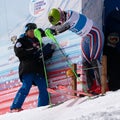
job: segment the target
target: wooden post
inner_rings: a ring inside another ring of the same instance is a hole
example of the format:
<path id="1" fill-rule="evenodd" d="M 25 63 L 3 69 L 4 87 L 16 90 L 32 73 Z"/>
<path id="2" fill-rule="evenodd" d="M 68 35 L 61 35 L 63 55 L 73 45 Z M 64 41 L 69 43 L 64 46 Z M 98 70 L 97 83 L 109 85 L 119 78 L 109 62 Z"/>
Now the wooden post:
<path id="1" fill-rule="evenodd" d="M 66 75 L 67 77 L 71 77 L 72 79 L 72 88 L 73 90 L 77 90 L 77 79 L 74 73 L 71 69 L 70 69 L 66 71 Z M 72 66 L 74 71 L 76 72 L 77 66 L 78 65 L 74 64 Z"/>
<path id="2" fill-rule="evenodd" d="M 107 56 L 105 55 L 103 55 L 102 60 L 102 72 L 101 85 L 101 93 L 104 94 L 105 94 L 108 88 L 107 81 Z"/>

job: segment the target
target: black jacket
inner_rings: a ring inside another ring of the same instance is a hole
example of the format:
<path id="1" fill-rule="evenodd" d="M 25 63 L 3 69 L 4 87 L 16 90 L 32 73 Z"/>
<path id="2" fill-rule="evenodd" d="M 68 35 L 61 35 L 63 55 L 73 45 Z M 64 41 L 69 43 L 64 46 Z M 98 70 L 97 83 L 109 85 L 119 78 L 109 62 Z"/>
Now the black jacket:
<path id="1" fill-rule="evenodd" d="M 38 39 L 36 38 L 31 39 L 26 36 L 22 36 L 24 37 L 19 38 L 14 46 L 14 50 L 17 57 L 18 57 L 20 62 L 19 67 L 19 73 L 20 79 L 22 82 L 21 75 L 29 73 L 38 73 L 44 75 L 44 71 L 43 66 L 42 58 L 39 58 L 41 55 L 40 49 L 39 51 L 40 45 Z M 44 48 L 43 46 L 43 53 L 45 54 L 44 58 L 47 59 L 51 57 L 52 57 L 52 54 L 54 51 L 55 50 L 51 49 L 51 44 L 48 43 Z"/>

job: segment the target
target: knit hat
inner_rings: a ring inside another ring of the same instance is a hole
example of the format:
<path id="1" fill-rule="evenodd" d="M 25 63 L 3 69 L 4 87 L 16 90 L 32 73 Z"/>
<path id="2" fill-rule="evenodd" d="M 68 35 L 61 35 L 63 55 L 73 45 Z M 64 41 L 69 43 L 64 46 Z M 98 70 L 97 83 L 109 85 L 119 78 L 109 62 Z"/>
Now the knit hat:
<path id="1" fill-rule="evenodd" d="M 25 25 L 25 32 L 27 32 L 29 30 L 33 30 L 37 28 L 37 25 L 34 23 L 29 23 Z"/>

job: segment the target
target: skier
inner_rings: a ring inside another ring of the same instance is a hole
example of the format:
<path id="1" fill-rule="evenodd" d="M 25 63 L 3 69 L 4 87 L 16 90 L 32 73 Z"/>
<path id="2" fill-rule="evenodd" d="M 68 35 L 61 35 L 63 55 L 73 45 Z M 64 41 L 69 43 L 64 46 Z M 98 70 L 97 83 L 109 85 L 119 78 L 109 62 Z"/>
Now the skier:
<path id="1" fill-rule="evenodd" d="M 22 83 L 22 85 L 21 87 L 18 91 L 10 108 L 11 110 L 11 112 L 20 111 L 22 110 L 22 106 L 24 102 L 24 101 L 28 94 L 32 85 L 36 85 L 38 87 L 39 91 L 38 103 L 38 107 L 40 106 L 44 106 L 49 104 L 49 100 L 48 93 L 46 87 L 47 89 L 46 79 L 45 81 L 44 73 L 42 57 L 43 57 L 42 54 L 40 47 L 39 41 L 38 40 L 34 35 L 34 29 L 38 28 L 36 27 L 38 26 L 34 23 L 28 23 L 25 27 L 25 33 L 21 35 L 19 39 L 18 38 L 14 46 L 14 50 L 16 55 L 19 59 L 20 63 L 19 66 L 19 76 Z M 47 45 L 43 45 L 43 54 L 45 59 L 48 59 L 53 56 L 52 55 L 54 51 L 54 45 L 48 43 Z M 44 32 L 41 28 L 39 29 L 43 38 L 45 36 Z"/>
<path id="2" fill-rule="evenodd" d="M 50 28 L 49 29 L 53 35 L 56 35 L 63 32 L 67 30 L 69 30 L 75 33 L 81 37 L 82 37 L 81 45 L 82 57 L 82 64 L 87 68 L 93 67 L 94 69 L 94 73 L 93 75 L 93 70 L 85 70 L 85 71 L 87 78 L 88 90 L 92 89 L 93 83 L 93 77 L 95 77 L 97 82 L 98 86 L 101 86 L 100 69 L 101 59 L 103 48 L 104 41 L 103 36 L 103 34 L 101 30 L 97 27 L 93 21 L 84 15 L 71 10 L 65 11 L 64 11 L 59 8 L 58 9 L 54 8 L 49 11 L 48 18 L 49 21 L 53 26 Z"/>

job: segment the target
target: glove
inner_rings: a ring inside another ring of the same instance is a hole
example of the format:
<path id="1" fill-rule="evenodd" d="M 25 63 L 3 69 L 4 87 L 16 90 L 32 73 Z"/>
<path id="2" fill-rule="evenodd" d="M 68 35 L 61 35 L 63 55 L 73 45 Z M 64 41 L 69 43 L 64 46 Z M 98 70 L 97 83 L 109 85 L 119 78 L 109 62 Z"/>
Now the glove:
<path id="1" fill-rule="evenodd" d="M 50 28 L 50 30 L 53 35 L 57 35 L 57 33 L 55 29 Z"/>
<path id="2" fill-rule="evenodd" d="M 34 58 L 39 59 L 40 59 L 44 56 L 45 59 L 47 59 L 51 58 L 54 51 L 56 47 L 55 44 L 52 44 L 48 43 L 47 45 L 43 46 L 42 50 L 42 52 L 40 48 L 37 52 L 34 53 Z M 43 51 L 43 56 L 42 54 Z"/>
<path id="3" fill-rule="evenodd" d="M 45 30 L 49 29 L 51 33 L 51 34 L 56 35 L 57 35 L 57 31 L 56 30 L 51 28 L 48 28 Z"/>
<path id="4" fill-rule="evenodd" d="M 56 49 L 56 45 L 55 44 L 51 44 L 51 49 L 55 50 Z"/>
<path id="5" fill-rule="evenodd" d="M 40 32 L 42 37 L 45 37 L 46 36 L 44 30 L 42 28 L 38 28 L 38 29 Z"/>
<path id="6" fill-rule="evenodd" d="M 54 51 L 56 47 L 54 44 L 51 44 L 49 43 L 43 47 L 43 55 L 45 59 L 47 59 L 51 58 Z"/>

